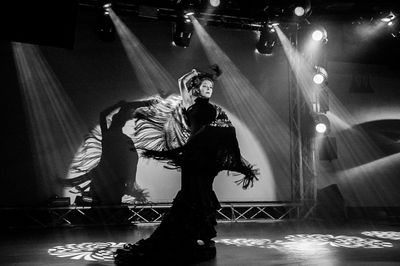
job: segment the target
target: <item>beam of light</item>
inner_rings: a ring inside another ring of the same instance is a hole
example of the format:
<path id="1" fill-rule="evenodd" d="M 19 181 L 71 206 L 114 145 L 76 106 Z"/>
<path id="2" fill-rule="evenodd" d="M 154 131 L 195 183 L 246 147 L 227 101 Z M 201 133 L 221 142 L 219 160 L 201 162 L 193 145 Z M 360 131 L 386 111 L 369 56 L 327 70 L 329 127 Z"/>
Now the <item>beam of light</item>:
<path id="1" fill-rule="evenodd" d="M 312 104 L 315 100 L 315 91 L 318 87 L 312 82 L 313 72 L 313 65 L 294 48 L 287 37 L 285 35 L 280 29 L 279 27 L 276 27 L 277 33 L 282 45 L 287 58 L 292 69 L 298 84 L 300 90 L 309 106 L 312 107 Z M 352 116 L 343 105 L 335 96 L 331 90 L 325 85 L 323 85 L 324 89 L 328 92 L 330 104 L 331 113 L 335 115 L 337 121 L 341 120 L 342 121 L 341 125 L 345 124 L 349 124 L 351 126 L 357 124 L 355 120 Z"/>
<path id="2" fill-rule="evenodd" d="M 84 131 L 83 124 L 68 96 L 65 93 L 57 78 L 45 60 L 38 47 L 31 45 L 19 43 L 13 43 L 12 45 L 15 62 L 22 95 L 30 129 L 31 143 L 33 147 L 34 157 L 38 178 L 46 181 L 50 194 L 56 181 L 56 177 L 63 177 L 67 174 L 69 162 L 80 142 Z"/>
<path id="3" fill-rule="evenodd" d="M 115 13 L 111 8 L 110 11 L 110 16 L 115 26 L 129 60 L 135 72 L 141 88 L 140 89 L 144 91 L 149 95 L 160 94 L 161 97 L 165 97 L 176 90 L 176 84 L 174 80 L 158 61 L 156 60 L 140 41 L 129 29 Z"/>
<path id="4" fill-rule="evenodd" d="M 331 112 L 327 112 L 326 116 L 327 116 L 332 125 L 334 125 L 336 130 L 339 131 L 346 130 L 350 130 L 352 126 L 348 123 L 340 118 L 335 114 Z"/>
<path id="5" fill-rule="evenodd" d="M 314 70 L 314 66 L 293 47 L 290 41 L 278 26 L 274 26 L 278 37 L 282 45 L 284 51 L 286 55 L 287 59 L 295 77 L 300 90 L 304 97 L 306 102 L 312 111 L 312 105 L 315 101 L 317 86 L 313 81 Z"/>
<path id="6" fill-rule="evenodd" d="M 384 172 L 391 172 L 392 170 L 400 165 L 400 153 L 396 153 L 373 161 L 365 164 L 348 169 L 345 170 L 345 175 L 350 178 L 357 178 L 357 177 L 360 172 L 364 172 L 368 175 L 371 176 L 375 176 L 379 175 L 381 176 L 387 174 L 389 174 Z"/>
<path id="7" fill-rule="evenodd" d="M 324 64 L 318 59 L 322 58 L 321 54 L 324 52 L 324 48 L 328 41 L 327 33 L 325 29 L 321 26 L 313 27 L 310 26 L 305 28 L 303 34 L 304 34 L 303 38 L 304 38 L 302 46 L 300 49 L 308 59 L 310 62 L 314 60 L 314 65 L 319 65 Z"/>
<path id="8" fill-rule="evenodd" d="M 372 189 L 370 196 L 376 199 L 375 201 L 383 203 L 382 197 L 388 186 L 393 188 L 393 184 L 389 184 L 388 172 L 381 173 L 379 177 L 379 181 L 368 174 L 369 167 L 363 164 L 374 161 L 385 156 L 382 152 L 370 138 L 365 131 L 360 128 L 353 128 L 358 122 L 355 118 L 328 87 L 324 84 L 324 89 L 329 93 L 330 112 L 336 118 L 331 125 L 331 134 L 337 138 L 338 146 L 338 154 L 339 160 L 335 161 L 336 174 L 336 179 L 344 183 L 350 191 L 348 196 L 354 197 L 357 203 L 368 200 L 365 194 L 362 198 L 361 194 L 356 192 L 368 188 Z M 297 81 L 300 90 L 309 104 L 313 99 L 313 93 L 314 85 L 310 82 L 312 73 L 312 65 L 293 47 L 288 39 L 280 29 L 276 27 L 278 36 L 282 44 L 283 48 Z M 358 165 L 357 171 L 346 171 L 346 169 L 351 169 Z M 350 130 L 341 130 L 348 125 L 352 128 Z M 341 156 L 346 157 L 341 159 Z M 334 123 L 339 121 L 341 123 Z M 360 177 L 355 179 L 356 176 Z"/>
<path id="9" fill-rule="evenodd" d="M 222 92 L 227 101 L 229 109 L 234 110 L 236 115 L 247 124 L 250 129 L 254 132 L 263 147 L 272 154 L 275 154 L 274 158 L 288 158 L 290 153 L 290 132 L 288 126 L 279 117 L 275 112 L 263 98 L 263 97 L 250 83 L 221 48 L 215 42 L 200 24 L 194 16 L 192 20 L 196 31 L 202 44 L 206 54 L 210 62 L 217 63 L 223 69 L 223 74 L 219 79 Z M 280 161 L 274 163 L 285 172 L 286 176 L 290 177 L 290 168 L 287 161 Z"/>
<path id="10" fill-rule="evenodd" d="M 386 23 L 382 21 L 374 21 L 376 22 L 368 23 L 361 23 L 356 25 L 355 30 L 356 36 L 353 36 L 354 38 L 361 37 L 362 40 L 366 40 L 371 41 L 379 36 L 379 34 L 378 33 L 384 29 L 387 24 L 388 23 Z"/>

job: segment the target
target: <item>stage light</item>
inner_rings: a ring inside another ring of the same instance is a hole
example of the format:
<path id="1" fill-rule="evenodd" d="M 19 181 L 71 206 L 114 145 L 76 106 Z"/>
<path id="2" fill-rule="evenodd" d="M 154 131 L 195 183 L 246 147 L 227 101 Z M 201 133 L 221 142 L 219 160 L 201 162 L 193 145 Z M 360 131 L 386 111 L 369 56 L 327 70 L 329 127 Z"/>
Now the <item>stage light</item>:
<path id="1" fill-rule="evenodd" d="M 106 4 L 108 5 L 104 5 L 100 15 L 99 16 L 98 27 L 97 32 L 98 30 L 99 39 L 103 40 L 104 41 L 113 41 L 115 38 L 115 32 L 116 34 L 115 26 L 110 16 L 110 12 L 111 4 Z"/>
<path id="2" fill-rule="evenodd" d="M 323 114 L 319 113 L 316 113 L 314 116 L 315 131 L 318 133 L 322 134 L 326 134 L 330 132 L 330 122 L 327 116 Z"/>
<path id="3" fill-rule="evenodd" d="M 304 15 L 305 14 L 305 10 L 304 7 L 299 6 L 295 8 L 294 11 L 295 15 L 300 17 Z"/>
<path id="4" fill-rule="evenodd" d="M 388 14 L 384 14 L 382 18 L 380 19 L 383 23 L 384 22 L 388 23 L 393 21 L 396 17 L 396 16 L 391 10 Z"/>
<path id="5" fill-rule="evenodd" d="M 220 4 L 220 0 L 209 0 L 210 5 L 214 7 L 218 7 Z"/>
<path id="6" fill-rule="evenodd" d="M 314 83 L 318 84 L 322 84 L 324 80 L 324 76 L 322 74 L 318 73 L 316 73 L 313 78 Z"/>
<path id="7" fill-rule="evenodd" d="M 391 36 L 396 38 L 399 37 L 399 33 L 400 31 L 398 15 L 397 15 L 391 11 L 388 13 L 381 13 L 380 20 L 380 21 L 388 27 L 388 32 Z"/>
<path id="8" fill-rule="evenodd" d="M 107 3 L 103 5 L 103 8 L 106 10 L 110 8 L 111 8 L 112 4 L 111 3 Z"/>
<path id="9" fill-rule="evenodd" d="M 272 55 L 275 44 L 277 39 L 276 35 L 275 30 L 272 25 L 268 24 L 263 26 L 260 31 L 260 36 L 258 41 L 256 45 L 256 48 L 259 53 L 268 55 Z"/>
<path id="10" fill-rule="evenodd" d="M 328 40 L 327 35 L 327 31 L 323 28 L 322 27 L 315 29 L 312 33 L 312 39 L 317 42 L 326 43 Z"/>
<path id="11" fill-rule="evenodd" d="M 187 18 L 188 18 L 196 13 L 192 10 L 186 10 L 184 13 L 184 17 Z"/>
<path id="12" fill-rule="evenodd" d="M 315 72 L 313 78 L 314 83 L 319 85 L 325 82 L 327 82 L 328 76 L 328 75 L 327 71 L 323 68 L 319 66 L 316 66 L 315 68 Z"/>
<path id="13" fill-rule="evenodd" d="M 327 126 L 323 123 L 320 123 L 316 124 L 315 128 L 318 133 L 325 133 L 327 129 Z"/>
<path id="14" fill-rule="evenodd" d="M 309 0 L 298 0 L 294 5 L 293 13 L 298 17 L 305 17 L 305 16 L 310 14 L 311 8 L 311 4 Z"/>
<path id="15" fill-rule="evenodd" d="M 173 44 L 177 46 L 183 47 L 185 48 L 189 46 L 191 38 L 194 28 L 191 19 L 183 17 L 179 17 L 181 18 L 178 18 L 173 27 Z"/>
<path id="16" fill-rule="evenodd" d="M 176 6 L 177 18 L 182 17 L 188 18 L 193 15 L 195 14 L 195 12 L 199 7 L 200 1 L 186 0 L 179 0 L 178 2 L 177 0 Z"/>

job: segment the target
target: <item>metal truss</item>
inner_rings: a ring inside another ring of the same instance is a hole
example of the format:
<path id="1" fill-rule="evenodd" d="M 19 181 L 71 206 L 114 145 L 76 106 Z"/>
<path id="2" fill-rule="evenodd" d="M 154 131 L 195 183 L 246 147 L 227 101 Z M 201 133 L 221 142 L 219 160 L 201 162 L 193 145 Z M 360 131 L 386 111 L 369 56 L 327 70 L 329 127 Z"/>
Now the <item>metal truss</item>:
<path id="1" fill-rule="evenodd" d="M 1 213 L 2 217 L 8 217 L 2 219 L 3 227 L 40 227 L 44 228 L 55 227 L 83 226 L 106 225 L 129 225 L 153 223 L 157 223 L 161 222 L 164 215 L 170 208 L 172 204 L 144 204 L 142 205 L 93 206 L 77 206 L 55 207 L 23 208 L 2 208 Z M 244 203 L 222 203 L 220 208 L 217 212 L 217 218 L 218 222 L 234 222 L 257 221 L 280 221 L 293 218 L 300 208 L 300 204 L 286 203 L 278 203 L 274 202 L 268 203 L 260 203 L 256 202 Z"/>
<path id="2" fill-rule="evenodd" d="M 310 115 L 310 111 L 306 101 L 299 87 L 294 73 L 292 69 L 289 69 L 289 111 L 290 133 L 291 165 L 292 201 L 301 205 L 297 214 L 300 219 L 306 218 L 313 213 L 316 203 L 316 188 L 315 165 L 315 151 L 313 137 L 307 124 Z M 297 47 L 297 29 L 298 25 L 297 24 L 293 26 L 296 27 L 292 36 L 291 41 L 293 47 Z"/>

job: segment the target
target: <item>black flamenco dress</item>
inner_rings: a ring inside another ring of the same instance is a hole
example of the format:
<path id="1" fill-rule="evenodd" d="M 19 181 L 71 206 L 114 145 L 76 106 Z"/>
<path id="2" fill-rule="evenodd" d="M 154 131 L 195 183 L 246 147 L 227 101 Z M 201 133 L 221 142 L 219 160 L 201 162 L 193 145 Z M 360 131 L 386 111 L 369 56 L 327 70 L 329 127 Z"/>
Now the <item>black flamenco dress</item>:
<path id="1" fill-rule="evenodd" d="M 155 257 L 163 257 L 162 253 L 168 257 L 195 259 L 202 247 L 208 247 L 214 254 L 209 254 L 205 257 L 215 256 L 215 247 L 212 240 L 216 235 L 216 214 L 220 205 L 212 186 L 215 176 L 222 170 L 236 171 L 246 176 L 237 182 L 247 188 L 256 178 L 256 170 L 241 157 L 234 128 L 224 113 L 215 105 L 209 103 L 208 99 L 198 98 L 192 106 L 188 108 L 185 114 L 191 134 L 186 144 L 179 148 L 164 151 L 146 150 L 142 153 L 142 156 L 167 162 L 170 165 L 181 169 L 181 189 L 177 194 L 169 211 L 164 217 L 161 223 L 151 236 L 134 244 L 127 245 L 125 250 L 132 261 L 151 259 Z M 119 256 L 117 251 L 116 262 L 123 257 L 124 251 L 120 249 Z M 202 246 L 198 244 L 201 239 Z"/>

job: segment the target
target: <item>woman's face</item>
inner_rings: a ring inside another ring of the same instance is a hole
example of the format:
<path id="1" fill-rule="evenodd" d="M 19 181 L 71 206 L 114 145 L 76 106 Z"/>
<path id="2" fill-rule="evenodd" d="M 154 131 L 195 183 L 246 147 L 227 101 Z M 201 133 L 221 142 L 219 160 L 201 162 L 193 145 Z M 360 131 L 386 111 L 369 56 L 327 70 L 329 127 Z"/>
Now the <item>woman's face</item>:
<path id="1" fill-rule="evenodd" d="M 206 98 L 210 98 L 212 96 L 213 90 L 213 82 L 209 80 L 203 80 L 200 85 L 199 90 L 200 96 Z"/>

